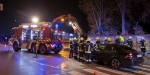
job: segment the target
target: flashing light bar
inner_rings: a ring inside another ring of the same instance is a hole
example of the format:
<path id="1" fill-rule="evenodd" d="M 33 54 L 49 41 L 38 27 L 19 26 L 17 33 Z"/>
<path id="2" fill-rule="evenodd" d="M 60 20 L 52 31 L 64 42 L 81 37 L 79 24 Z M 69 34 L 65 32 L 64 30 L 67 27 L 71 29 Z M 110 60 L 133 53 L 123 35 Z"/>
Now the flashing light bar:
<path id="1" fill-rule="evenodd" d="M 30 26 L 24 25 L 23 28 L 28 28 Z"/>
<path id="2" fill-rule="evenodd" d="M 31 27 L 37 27 L 37 25 L 31 25 Z"/>

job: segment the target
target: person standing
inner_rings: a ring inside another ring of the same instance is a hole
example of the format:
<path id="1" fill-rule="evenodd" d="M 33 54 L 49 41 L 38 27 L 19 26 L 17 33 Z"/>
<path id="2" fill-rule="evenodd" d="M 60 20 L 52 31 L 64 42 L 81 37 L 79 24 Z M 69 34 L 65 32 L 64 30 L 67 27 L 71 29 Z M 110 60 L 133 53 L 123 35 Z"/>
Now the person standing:
<path id="1" fill-rule="evenodd" d="M 84 58 L 85 45 L 84 39 L 85 38 L 81 37 L 79 43 L 79 51 L 78 58 L 79 56 L 78 60 L 83 62 Z"/>
<path id="2" fill-rule="evenodd" d="M 73 56 L 73 42 L 71 38 L 69 40 L 70 51 L 69 58 L 72 58 Z"/>
<path id="3" fill-rule="evenodd" d="M 120 44 L 120 40 L 118 36 L 116 36 L 115 43 L 116 44 Z"/>
<path id="4" fill-rule="evenodd" d="M 78 46 L 79 48 L 78 42 L 76 37 L 74 37 L 74 59 L 77 60 L 79 59 L 77 57 L 78 53 Z"/>
<path id="5" fill-rule="evenodd" d="M 89 64 L 91 64 L 91 52 L 93 45 L 91 42 L 91 40 L 92 39 L 88 38 L 86 44 L 86 48 L 85 52 L 86 62 Z"/>
<path id="6" fill-rule="evenodd" d="M 142 38 L 139 42 L 139 44 L 141 51 L 144 57 L 146 50 L 146 44 L 147 44 L 143 37 Z"/>
<path id="7" fill-rule="evenodd" d="M 127 46 L 131 48 L 133 47 L 133 44 L 132 37 L 130 36 L 127 41 Z"/>

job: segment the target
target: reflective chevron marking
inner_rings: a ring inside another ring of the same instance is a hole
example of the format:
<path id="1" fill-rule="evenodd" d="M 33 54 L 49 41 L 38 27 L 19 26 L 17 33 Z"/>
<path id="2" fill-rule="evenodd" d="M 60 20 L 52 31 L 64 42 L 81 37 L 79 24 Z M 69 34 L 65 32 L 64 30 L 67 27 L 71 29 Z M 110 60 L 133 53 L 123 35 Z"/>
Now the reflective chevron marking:
<path id="1" fill-rule="evenodd" d="M 88 69 L 84 69 L 82 70 L 93 74 L 94 74 L 95 71 L 97 74 L 98 75 L 110 75 L 112 74 L 103 73 L 105 72 L 100 72 L 96 70 Z"/>
<path id="2" fill-rule="evenodd" d="M 134 75 L 126 72 L 124 72 L 120 71 L 107 68 L 101 67 L 97 67 L 95 68 L 107 71 L 118 74 L 125 75 Z"/>

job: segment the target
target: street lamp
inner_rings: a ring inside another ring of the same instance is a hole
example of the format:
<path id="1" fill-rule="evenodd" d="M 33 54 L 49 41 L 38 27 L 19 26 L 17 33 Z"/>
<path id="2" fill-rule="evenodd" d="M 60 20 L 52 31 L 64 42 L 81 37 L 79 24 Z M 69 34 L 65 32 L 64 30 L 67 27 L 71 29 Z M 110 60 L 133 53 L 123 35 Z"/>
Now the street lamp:
<path id="1" fill-rule="evenodd" d="M 36 23 L 37 21 L 38 23 L 38 18 L 34 17 L 32 20 L 32 22 Z"/>
<path id="2" fill-rule="evenodd" d="M 72 22 L 70 20 L 69 25 L 72 25 Z"/>

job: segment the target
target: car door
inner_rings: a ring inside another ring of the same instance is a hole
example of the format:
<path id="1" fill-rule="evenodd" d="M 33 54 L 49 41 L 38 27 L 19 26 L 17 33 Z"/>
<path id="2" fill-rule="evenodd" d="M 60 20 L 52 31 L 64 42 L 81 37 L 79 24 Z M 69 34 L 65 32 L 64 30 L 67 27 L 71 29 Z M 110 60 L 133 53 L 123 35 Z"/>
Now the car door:
<path id="1" fill-rule="evenodd" d="M 104 59 L 104 51 L 105 53 L 104 49 L 106 45 L 102 44 L 98 47 L 100 48 L 96 51 L 97 53 L 97 60 L 99 61 L 103 61 Z"/>
<path id="2" fill-rule="evenodd" d="M 109 62 L 114 55 L 115 51 L 115 47 L 114 49 L 113 45 L 106 45 L 102 53 L 103 57 L 102 56 L 103 62 Z"/>

